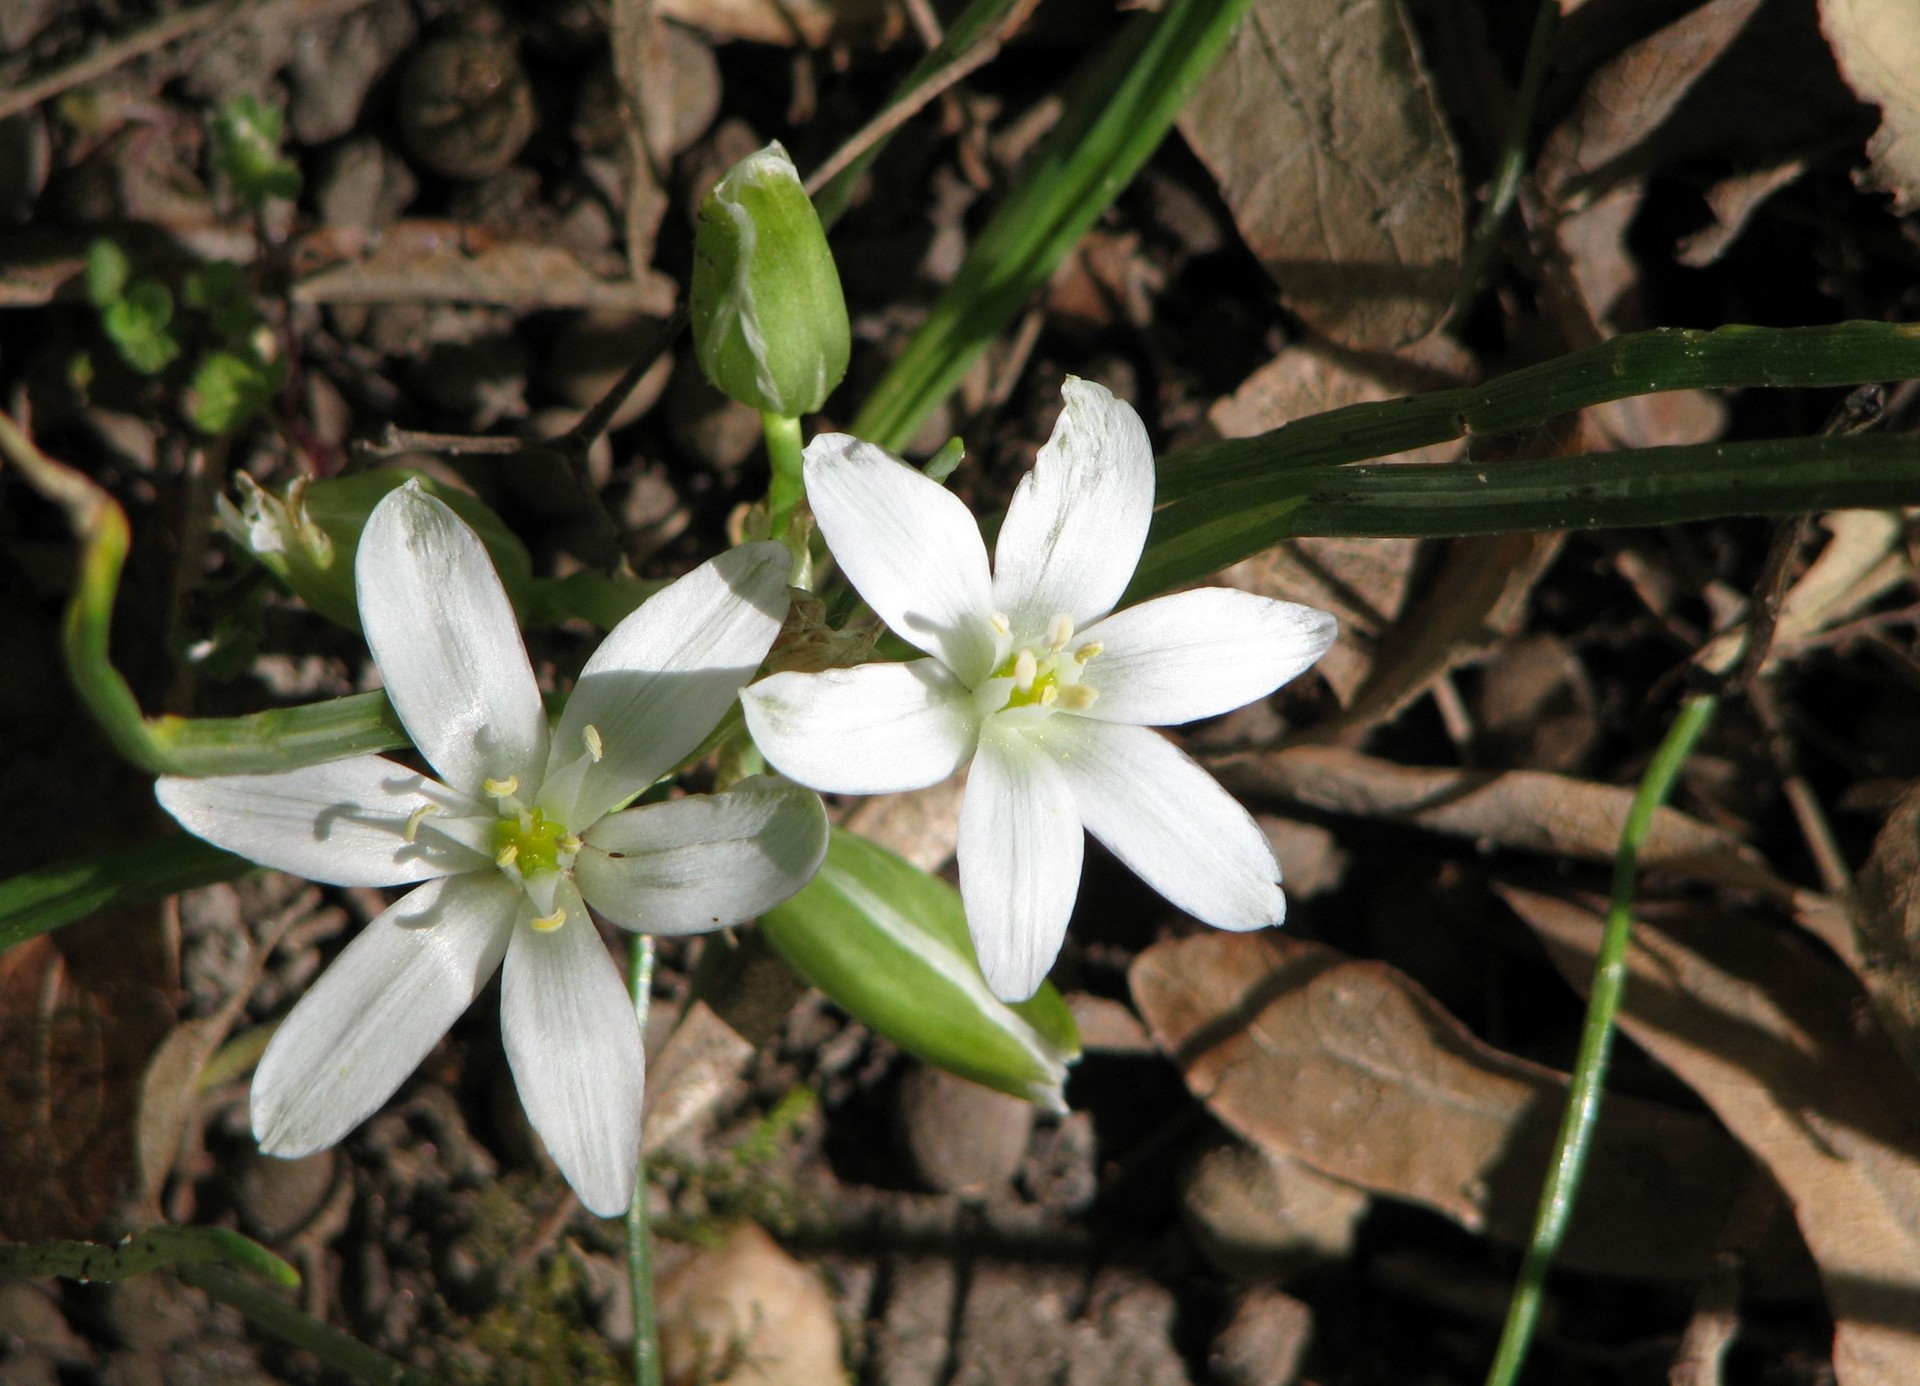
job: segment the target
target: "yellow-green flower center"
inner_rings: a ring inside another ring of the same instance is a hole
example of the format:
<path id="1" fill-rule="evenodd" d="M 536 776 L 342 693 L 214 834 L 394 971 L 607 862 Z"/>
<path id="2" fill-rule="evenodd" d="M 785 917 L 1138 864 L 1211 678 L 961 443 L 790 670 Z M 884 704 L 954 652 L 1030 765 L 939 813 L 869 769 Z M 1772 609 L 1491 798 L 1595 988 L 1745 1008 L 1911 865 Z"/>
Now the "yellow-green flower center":
<path id="1" fill-rule="evenodd" d="M 1013 649 L 992 672 L 989 680 L 1010 683 L 1004 704 L 982 711 L 1004 711 L 1031 708 L 1082 712 L 1096 700 L 1097 691 L 1081 682 L 1084 666 L 1102 651 L 1099 642 L 1085 642 L 1069 651 L 1075 628 L 1069 616 L 1060 613 L 1050 621 L 1042 642 Z M 994 625 L 997 633 L 1008 634 L 1007 618 L 996 614 Z"/>
<path id="2" fill-rule="evenodd" d="M 503 814 L 493 825 L 492 838 L 495 860 L 504 869 L 511 869 L 523 877 L 561 870 L 571 865 L 571 859 L 578 846 L 562 824 L 548 818 L 538 807 Z"/>

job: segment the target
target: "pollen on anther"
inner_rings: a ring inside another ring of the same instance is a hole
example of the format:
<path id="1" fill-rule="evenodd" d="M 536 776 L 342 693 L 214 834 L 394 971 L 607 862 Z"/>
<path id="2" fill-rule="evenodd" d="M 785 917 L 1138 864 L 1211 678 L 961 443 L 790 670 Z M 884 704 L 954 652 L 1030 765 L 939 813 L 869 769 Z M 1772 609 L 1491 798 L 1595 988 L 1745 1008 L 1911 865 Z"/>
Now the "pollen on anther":
<path id="1" fill-rule="evenodd" d="M 403 834 L 404 841 L 410 844 L 414 842 L 420 825 L 427 816 L 440 811 L 439 806 L 425 803 L 412 812 L 406 822 Z"/>
<path id="2" fill-rule="evenodd" d="M 500 798 L 517 794 L 519 786 L 517 776 L 510 775 L 503 779 L 486 778 L 483 782 L 483 789 L 491 797 Z"/>
<path id="3" fill-rule="evenodd" d="M 533 928 L 539 932 L 550 932 L 560 927 L 565 923 L 567 916 L 566 908 L 562 907 L 555 910 L 551 915 L 533 917 L 531 923 Z"/>
<path id="4" fill-rule="evenodd" d="M 989 618 L 989 625 L 997 635 L 1006 636 L 1011 633 L 1011 623 L 1008 615 L 1001 612 L 993 612 Z"/>
<path id="5" fill-rule="evenodd" d="M 1057 685 L 1050 684 L 1041 690 L 1039 701 L 1041 707 L 1050 707 L 1060 698 L 1061 690 Z"/>
<path id="6" fill-rule="evenodd" d="M 1099 696 L 1098 690 L 1084 684 L 1066 686 L 1060 690 L 1059 706 L 1062 711 L 1081 712 L 1092 706 Z"/>
<path id="7" fill-rule="evenodd" d="M 604 756 L 604 746 L 601 734 L 593 724 L 586 724 L 583 729 L 583 737 L 588 755 L 594 764 L 599 764 Z"/>
<path id="8" fill-rule="evenodd" d="M 1075 650 L 1073 656 L 1074 660 L 1083 665 L 1103 652 L 1102 642 L 1094 641 L 1086 644 Z"/>
<path id="9" fill-rule="evenodd" d="M 1030 692 L 1034 684 L 1038 671 L 1037 661 L 1031 650 L 1021 649 L 1015 660 L 1013 674 L 1016 688 L 1022 693 Z"/>
<path id="10" fill-rule="evenodd" d="M 517 861 L 519 854 L 519 844 L 510 843 L 498 851 L 495 857 L 496 865 L 503 869 L 512 868 Z"/>
<path id="11" fill-rule="evenodd" d="M 1074 623 L 1067 613 L 1058 613 L 1050 619 L 1046 633 L 1046 644 L 1049 649 L 1057 652 L 1063 649 L 1074 633 Z"/>

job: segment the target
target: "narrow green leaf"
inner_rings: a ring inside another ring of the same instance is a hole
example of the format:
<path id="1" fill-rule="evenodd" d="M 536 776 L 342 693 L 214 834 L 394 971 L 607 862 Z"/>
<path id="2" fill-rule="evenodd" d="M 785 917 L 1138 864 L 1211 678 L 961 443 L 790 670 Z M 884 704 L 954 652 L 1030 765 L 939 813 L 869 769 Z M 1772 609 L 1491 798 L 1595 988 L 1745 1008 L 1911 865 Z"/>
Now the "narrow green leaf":
<path id="1" fill-rule="evenodd" d="M 65 926 L 104 909 L 146 902 L 215 882 L 237 878 L 257 869 L 251 862 L 180 832 L 146 842 L 55 863 L 0 882 L 0 952 L 37 935 Z"/>
<path id="2" fill-rule="evenodd" d="M 1853 507 L 1883 507 L 1920 503 L 1920 435 L 1833 436 L 1708 444 L 1495 463 L 1324 465 L 1305 471 L 1285 470 L 1217 486 L 1157 511 L 1148 547 L 1125 600 L 1139 600 L 1212 573 L 1284 539 L 1312 535 L 1442 537 L 1513 531 L 1653 525 L 1735 516 L 1779 515 Z"/>
<path id="3" fill-rule="evenodd" d="M 1077 1029 L 1063 999 L 1047 984 L 1029 1001 L 1010 1005 L 994 997 L 981 976 L 957 889 L 870 842 L 835 828 L 822 871 L 798 896 L 760 918 L 765 938 L 801 976 L 858 1019 L 927 1062 L 987 1086 L 1063 1111 L 1066 1067 L 1080 1053 Z"/>
<path id="4" fill-rule="evenodd" d="M 1920 377 L 1920 325 L 1853 321 L 1826 326 L 1784 329 L 1736 325 L 1709 331 L 1661 329 L 1632 334 L 1474 386 L 1378 403 L 1353 405 L 1301 419 L 1256 437 L 1221 442 L 1169 455 L 1159 462 L 1156 499 L 1165 505 L 1223 485 L 1282 472 L 1364 461 L 1463 437 L 1505 432 L 1596 404 L 1638 395 L 1683 389 L 1761 387 L 1833 387 Z"/>
<path id="5" fill-rule="evenodd" d="M 0 1279 L 59 1276 L 84 1282 L 121 1280 L 159 1269 L 199 1263 L 229 1264 L 256 1272 L 285 1287 L 298 1288 L 301 1278 L 292 1266 L 257 1243 L 230 1229 L 199 1226 L 175 1227 L 155 1227 L 112 1244 L 78 1241 L 60 1241 L 30 1244 L 0 1242 Z"/>
<path id="6" fill-rule="evenodd" d="M 954 389 L 978 355 L 1041 286 L 1157 147 L 1192 91 L 1218 57 L 1248 0 L 1169 0 L 1158 11 L 1137 16 L 1122 29 L 1075 92 L 1062 119 L 1024 166 L 1018 183 L 972 245 L 956 276 L 933 304 L 926 321 L 869 396 L 848 431 L 892 452 L 903 448 L 934 408 Z"/>
<path id="7" fill-rule="evenodd" d="M 237 1277 L 214 1265 L 192 1264 L 178 1267 L 179 1277 L 239 1311 L 251 1324 L 309 1352 L 328 1367 L 365 1386 L 440 1386 L 436 1379 L 352 1338 L 250 1281 Z"/>

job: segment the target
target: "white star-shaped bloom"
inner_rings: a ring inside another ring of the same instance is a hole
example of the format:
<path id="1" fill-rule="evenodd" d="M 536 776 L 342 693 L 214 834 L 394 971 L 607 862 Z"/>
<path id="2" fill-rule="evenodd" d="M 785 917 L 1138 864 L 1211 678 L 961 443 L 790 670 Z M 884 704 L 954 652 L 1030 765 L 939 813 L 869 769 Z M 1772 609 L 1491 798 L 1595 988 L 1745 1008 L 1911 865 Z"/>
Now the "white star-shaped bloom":
<path id="1" fill-rule="evenodd" d="M 622 928 L 659 934 L 694 933 L 744 921 L 794 894 L 817 869 L 827 845 L 824 812 L 814 793 L 766 776 L 746 780 L 724 793 L 619 810 L 697 747 L 760 664 L 784 620 L 790 554 L 779 544 L 746 545 L 716 558 L 657 593 L 614 629 L 589 660 L 552 731 L 506 594 L 479 538 L 443 504 L 410 484 L 384 498 L 368 518 L 356 561 L 357 602 L 368 642 L 398 716 L 438 779 L 374 754 L 273 774 L 160 779 L 159 801 L 190 832 L 265 865 L 337 885 L 389 886 L 422 882 L 360 932 L 292 1011 L 268 1045 L 252 1085 L 252 1122 L 263 1151 L 292 1158 L 329 1147 L 384 1103 L 501 967 L 504 1047 L 527 1115 L 585 1206 L 604 1216 L 625 1211 L 633 1198 L 644 1088 L 644 1049 L 632 1002 L 588 909 Z"/>
<path id="2" fill-rule="evenodd" d="M 1150 443 L 1136 412 L 1098 385 L 1069 378 L 1062 417 L 1011 501 L 990 573 L 985 545 L 967 506 L 940 485 L 874 446 L 842 434 L 817 437 L 805 451 L 805 487 L 820 529 L 850 583 L 892 630 L 930 657 L 814 673 L 779 673 L 742 692 L 748 727 L 770 763 L 800 783 L 825 791 L 871 795 L 925 787 L 971 763 L 957 844 L 962 895 L 982 969 L 996 993 L 1011 1000 L 1033 994 L 1057 956 L 1078 889 L 1086 828 L 1146 882 L 1181 909 L 1214 926 L 1245 931 L 1284 919 L 1279 869 L 1267 840 L 1245 809 L 1170 741 L 1147 728 L 1211 717 L 1263 697 L 1310 666 L 1334 641 L 1335 617 L 1310 607 L 1220 587 L 1185 591 L 1111 613 L 1141 558 L 1153 507 L 1154 466 Z"/>

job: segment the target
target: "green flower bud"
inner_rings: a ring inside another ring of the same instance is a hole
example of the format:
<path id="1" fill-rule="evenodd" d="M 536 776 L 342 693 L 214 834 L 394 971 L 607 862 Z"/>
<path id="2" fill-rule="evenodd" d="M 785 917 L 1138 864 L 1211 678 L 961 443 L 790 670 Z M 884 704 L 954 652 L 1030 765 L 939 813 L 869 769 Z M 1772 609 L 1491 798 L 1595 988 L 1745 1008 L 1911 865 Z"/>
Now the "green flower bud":
<path id="1" fill-rule="evenodd" d="M 953 886 L 867 840 L 835 828 L 822 869 L 798 895 L 760 916 L 760 928 L 768 943 L 805 979 L 854 1017 L 923 1060 L 958 1075 L 1056 1111 L 1065 1111 L 1063 1089 L 1067 1067 L 1080 1053 L 1077 1029 L 1063 998 L 1047 983 L 1027 1001 L 1009 1004 L 997 998 L 983 979 L 969 936 L 960 896 Z"/>
<path id="2" fill-rule="evenodd" d="M 850 352 L 850 329 L 839 278 L 820 221 L 788 155 L 777 141 L 735 165 L 704 200 L 699 210 L 691 294 L 692 324 L 699 361 L 708 379 L 727 396 L 767 413 L 792 418 L 817 410 L 844 375 Z"/>
<path id="3" fill-rule="evenodd" d="M 323 480 L 297 479 L 282 497 L 273 495 L 243 472 L 238 475 L 239 505 L 222 496 L 217 499 L 220 523 L 232 542 L 257 560 L 317 612 L 343 626 L 360 629 L 353 566 L 360 537 L 371 511 L 387 494 L 413 478 L 479 533 L 512 600 L 522 606 L 531 581 L 531 561 L 523 545 L 494 513 L 474 497 L 407 470 L 390 469 Z"/>

